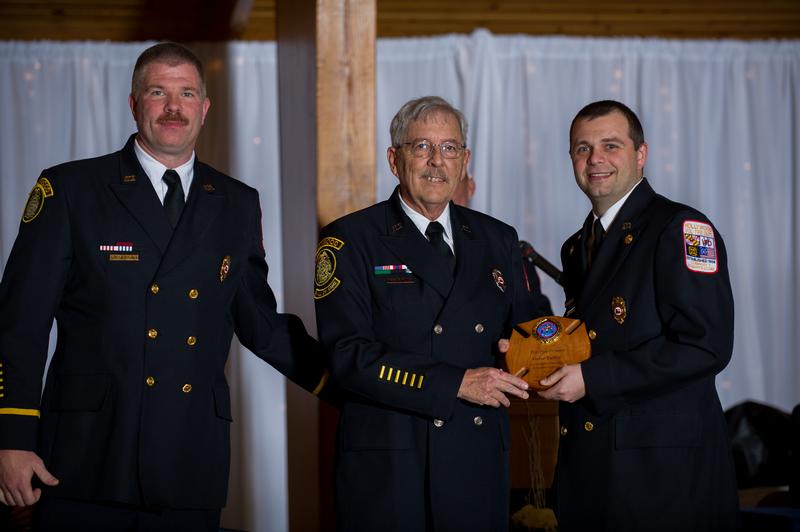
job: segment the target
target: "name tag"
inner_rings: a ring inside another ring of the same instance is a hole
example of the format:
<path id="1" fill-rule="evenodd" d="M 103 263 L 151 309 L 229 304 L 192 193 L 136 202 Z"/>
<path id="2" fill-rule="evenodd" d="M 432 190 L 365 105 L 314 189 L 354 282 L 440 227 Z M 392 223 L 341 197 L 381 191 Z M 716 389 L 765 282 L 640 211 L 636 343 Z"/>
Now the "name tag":
<path id="1" fill-rule="evenodd" d="M 139 253 L 121 254 L 116 253 L 112 253 L 108 255 L 108 261 L 136 262 L 139 261 Z"/>

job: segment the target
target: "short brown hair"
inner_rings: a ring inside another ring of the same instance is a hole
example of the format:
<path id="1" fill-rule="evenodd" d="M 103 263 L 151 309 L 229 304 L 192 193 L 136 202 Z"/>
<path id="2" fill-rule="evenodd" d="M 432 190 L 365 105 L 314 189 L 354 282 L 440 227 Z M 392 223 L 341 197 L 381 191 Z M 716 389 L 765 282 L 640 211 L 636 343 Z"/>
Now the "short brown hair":
<path id="1" fill-rule="evenodd" d="M 190 64 L 197 70 L 201 85 L 199 88 L 201 92 L 201 96 L 205 97 L 206 91 L 203 66 L 201 62 L 198 58 L 191 50 L 184 46 L 173 42 L 164 42 L 152 46 L 143 51 L 138 58 L 133 71 L 131 89 L 133 96 L 136 97 L 143 90 L 142 83 L 143 83 L 144 71 L 148 65 L 155 63 L 162 63 L 171 66 L 177 66 L 183 64 Z"/>
<path id="2" fill-rule="evenodd" d="M 580 120 L 590 120 L 611 114 L 613 112 L 620 112 L 627 120 L 629 127 L 629 136 L 632 140 L 634 145 L 634 149 L 638 150 L 644 142 L 644 135 L 642 126 L 636 114 L 626 105 L 617 101 L 611 100 L 604 100 L 591 103 L 582 108 L 575 117 L 572 122 L 570 128 L 570 147 L 572 142 L 572 136 L 576 123 Z"/>

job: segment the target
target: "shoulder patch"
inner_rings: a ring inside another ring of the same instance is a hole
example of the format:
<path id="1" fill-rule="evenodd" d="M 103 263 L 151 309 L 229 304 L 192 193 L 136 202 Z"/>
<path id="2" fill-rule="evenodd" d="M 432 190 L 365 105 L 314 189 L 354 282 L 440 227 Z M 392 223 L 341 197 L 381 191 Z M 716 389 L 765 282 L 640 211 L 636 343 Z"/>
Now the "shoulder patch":
<path id="1" fill-rule="evenodd" d="M 686 267 L 691 271 L 702 273 L 717 273 L 718 267 L 715 237 L 713 229 L 710 224 L 703 222 L 691 220 L 685 220 L 683 223 L 683 243 Z"/>
<path id="2" fill-rule="evenodd" d="M 40 177 L 30 193 L 23 212 L 22 219 L 22 223 L 28 223 L 32 221 L 39 215 L 43 208 L 45 199 L 54 195 L 52 185 L 46 177 Z"/>
<path id="3" fill-rule="evenodd" d="M 336 264 L 336 258 L 335 251 L 339 250 L 344 246 L 344 242 L 334 237 L 327 237 L 320 240 L 315 257 L 315 264 L 314 297 L 316 300 L 321 299 L 331 294 L 342 282 L 335 276 Z"/>
<path id="4" fill-rule="evenodd" d="M 53 196 L 54 192 L 52 186 L 49 181 L 46 177 L 40 177 L 36 184 L 41 186 L 44 192 L 44 196 L 45 198 Z"/>

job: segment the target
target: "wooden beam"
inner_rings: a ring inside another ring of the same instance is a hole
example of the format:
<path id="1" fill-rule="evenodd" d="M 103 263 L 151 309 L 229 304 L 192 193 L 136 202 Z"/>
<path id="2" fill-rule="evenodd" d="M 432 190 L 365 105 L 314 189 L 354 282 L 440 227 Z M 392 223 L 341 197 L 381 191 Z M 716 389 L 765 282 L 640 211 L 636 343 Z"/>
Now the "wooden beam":
<path id="1" fill-rule="evenodd" d="M 375 41 L 376 15 L 375 0 L 317 0 L 318 81 L 317 86 L 318 160 L 317 203 L 320 225 L 324 226 L 340 216 L 375 203 Z"/>
<path id="2" fill-rule="evenodd" d="M 282 192 L 284 243 L 285 294 L 286 310 L 299 315 L 313 333 L 315 326 L 313 302 L 314 255 L 319 227 L 340 216 L 375 202 L 375 0 L 278 0 L 276 5 Z M 287 389 L 287 428 L 289 456 L 289 522 L 291 530 L 321 530 L 321 523 L 332 524 L 332 479 L 333 413 L 323 408 L 321 419 L 319 401 L 290 385 Z"/>

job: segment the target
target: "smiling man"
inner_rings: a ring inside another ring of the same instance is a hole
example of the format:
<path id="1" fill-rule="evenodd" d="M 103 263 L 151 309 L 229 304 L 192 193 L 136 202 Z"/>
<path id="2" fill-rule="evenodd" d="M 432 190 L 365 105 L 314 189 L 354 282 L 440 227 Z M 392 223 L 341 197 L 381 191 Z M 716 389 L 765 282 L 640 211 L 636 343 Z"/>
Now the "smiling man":
<path id="1" fill-rule="evenodd" d="M 206 96 L 202 65 L 191 51 L 175 43 L 162 43 L 143 51 L 135 66 L 129 103 L 138 128 L 121 151 L 93 159 L 65 163 L 43 171 L 30 195 L 0 289 L 0 503 L 35 507 L 36 531 L 217 531 L 227 492 L 231 409 L 224 369 L 234 331 L 242 344 L 310 391 L 325 378 L 322 352 L 295 316 L 277 314 L 275 297 L 267 284 L 258 192 L 198 161 L 193 150 L 211 102 Z M 52 319 L 58 323 L 58 340 L 44 389 L 40 392 Z"/>
<path id="2" fill-rule="evenodd" d="M 506 409 L 510 395 L 527 398 L 527 383 L 495 367 L 496 343 L 515 324 L 533 318 L 532 300 L 525 289 L 516 231 L 499 221 L 451 202 L 471 155 L 466 146 L 467 124 L 462 114 L 441 98 L 430 96 L 406 102 L 394 118 L 390 127 L 392 146 L 387 149 L 388 164 L 400 184 L 388 200 L 340 219 L 323 229 L 317 255 L 315 294 L 320 340 L 329 351 L 332 378 L 346 393 L 338 431 L 336 478 L 337 529 L 343 532 L 406 531 L 453 531 L 494 532 L 508 529 L 509 480 L 508 465 L 509 428 Z"/>
<path id="3" fill-rule="evenodd" d="M 602 531 L 737 531 L 738 511 L 735 479 L 723 413 L 713 379 L 730 361 L 733 342 L 733 303 L 724 243 L 719 233 L 702 213 L 656 194 L 643 176 L 648 149 L 638 117 L 626 106 L 616 101 L 600 101 L 588 105 L 577 114 L 570 129 L 570 154 L 577 184 L 593 204 L 584 226 L 562 246 L 567 316 L 585 321 L 593 345 L 590 360 L 559 369 L 542 383 L 553 386 L 539 395 L 559 402 L 560 438 L 558 462 L 554 485 L 559 530 L 566 532 Z"/>

